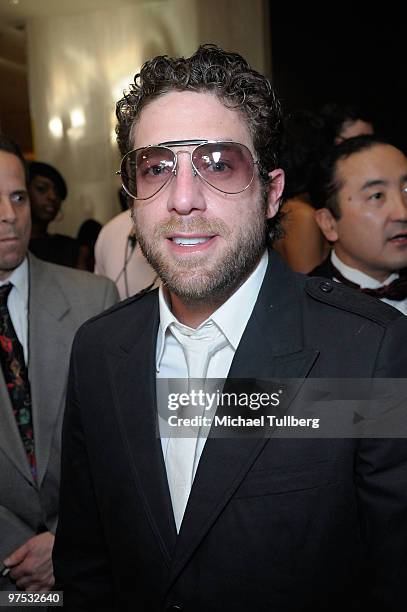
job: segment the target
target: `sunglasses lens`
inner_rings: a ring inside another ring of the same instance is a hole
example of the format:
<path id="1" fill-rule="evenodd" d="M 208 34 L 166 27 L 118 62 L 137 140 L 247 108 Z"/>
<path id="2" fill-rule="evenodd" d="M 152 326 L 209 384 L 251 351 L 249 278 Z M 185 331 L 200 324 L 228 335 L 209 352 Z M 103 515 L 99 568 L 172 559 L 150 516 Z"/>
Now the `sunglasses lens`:
<path id="1" fill-rule="evenodd" d="M 254 163 L 252 155 L 250 151 L 246 146 L 236 143 L 222 142 L 224 143 L 210 143 L 199 145 L 195 150 L 192 157 L 192 161 L 195 169 L 202 178 L 213 187 L 225 193 L 231 194 L 238 193 L 244 190 L 251 184 L 254 174 Z"/>
<path id="2" fill-rule="evenodd" d="M 124 187 L 132 197 L 142 199 L 148 199 L 157 193 L 169 179 L 174 171 L 176 160 L 175 154 L 168 148 L 156 146 L 158 147 L 148 147 L 131 151 L 123 158 L 121 166 L 121 173 Z"/>

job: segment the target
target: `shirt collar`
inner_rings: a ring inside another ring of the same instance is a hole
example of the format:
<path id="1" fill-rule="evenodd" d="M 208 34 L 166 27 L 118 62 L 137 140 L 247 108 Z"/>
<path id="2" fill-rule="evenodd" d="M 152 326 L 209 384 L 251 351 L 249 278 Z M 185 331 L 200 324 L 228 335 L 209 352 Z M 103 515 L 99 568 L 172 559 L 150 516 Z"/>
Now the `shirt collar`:
<path id="1" fill-rule="evenodd" d="M 236 351 L 245 328 L 255 305 L 266 271 L 268 263 L 268 254 L 266 250 L 259 263 L 251 274 L 236 292 L 196 329 L 199 330 L 212 321 L 224 335 L 232 347 Z M 159 286 L 159 301 L 160 323 L 157 340 L 157 349 L 156 368 L 158 372 L 164 350 L 166 332 L 171 324 L 176 324 L 178 329 L 183 328 L 191 331 L 195 331 L 179 322 L 169 308 L 162 285 Z"/>
<path id="2" fill-rule="evenodd" d="M 349 266 L 343 263 L 336 254 L 333 249 L 331 252 L 331 262 L 344 277 L 360 286 L 362 288 L 375 289 L 389 284 L 400 276 L 398 273 L 392 273 L 382 282 L 367 275 L 359 270 Z"/>
<path id="3" fill-rule="evenodd" d="M 26 256 L 23 261 L 12 273 L 8 278 L 3 281 L 0 280 L 0 286 L 10 283 L 12 283 L 13 287 L 13 291 L 16 291 L 22 301 L 26 304 L 28 300 L 29 283 L 28 278 L 28 261 Z"/>

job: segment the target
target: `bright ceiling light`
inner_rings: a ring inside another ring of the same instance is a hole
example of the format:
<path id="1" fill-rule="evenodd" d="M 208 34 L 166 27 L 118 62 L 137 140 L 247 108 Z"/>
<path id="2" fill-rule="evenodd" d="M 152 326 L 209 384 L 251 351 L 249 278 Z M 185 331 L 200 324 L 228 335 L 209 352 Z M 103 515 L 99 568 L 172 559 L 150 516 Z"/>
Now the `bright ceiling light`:
<path id="1" fill-rule="evenodd" d="M 73 128 L 80 128 L 84 126 L 86 122 L 84 112 L 82 108 L 78 108 L 74 109 L 70 112 L 71 126 Z"/>
<path id="2" fill-rule="evenodd" d="M 62 120 L 58 117 L 52 117 L 49 122 L 48 125 L 49 130 L 54 137 L 60 139 L 58 138 L 62 138 L 63 134 L 63 125 Z"/>

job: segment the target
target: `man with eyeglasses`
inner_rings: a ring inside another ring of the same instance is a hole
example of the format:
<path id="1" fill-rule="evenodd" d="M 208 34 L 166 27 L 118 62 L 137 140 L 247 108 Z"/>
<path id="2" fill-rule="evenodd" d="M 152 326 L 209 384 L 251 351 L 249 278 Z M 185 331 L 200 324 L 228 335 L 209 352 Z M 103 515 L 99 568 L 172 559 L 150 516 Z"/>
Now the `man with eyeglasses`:
<path id="1" fill-rule="evenodd" d="M 123 156 L 120 172 L 125 190 L 129 193 L 137 238 L 146 257 L 164 282 L 159 290 L 132 298 L 104 316 L 97 317 L 81 328 L 74 343 L 64 434 L 61 507 L 54 557 L 58 586 L 64 591 L 64 610 L 223 611 L 362 610 L 377 603 L 385 610 L 402 609 L 407 543 L 407 446 L 404 440 L 287 438 L 259 431 L 257 436 L 217 437 L 214 430 L 217 413 L 205 419 L 206 408 L 186 425 L 187 435 L 176 435 L 169 424 L 174 418 L 188 422 L 186 406 L 217 380 L 226 379 L 223 391 L 244 380 L 402 376 L 405 370 L 407 321 L 396 311 L 333 282 L 296 275 L 265 245 L 279 233 L 279 203 L 285 178 L 278 164 L 280 108 L 268 79 L 251 69 L 242 57 L 205 44 L 191 58 L 156 57 L 144 65 L 127 95 L 117 104 L 118 140 Z M 167 397 L 171 416 L 166 419 L 162 399 Z M 186 387 L 186 394 L 171 391 Z"/>

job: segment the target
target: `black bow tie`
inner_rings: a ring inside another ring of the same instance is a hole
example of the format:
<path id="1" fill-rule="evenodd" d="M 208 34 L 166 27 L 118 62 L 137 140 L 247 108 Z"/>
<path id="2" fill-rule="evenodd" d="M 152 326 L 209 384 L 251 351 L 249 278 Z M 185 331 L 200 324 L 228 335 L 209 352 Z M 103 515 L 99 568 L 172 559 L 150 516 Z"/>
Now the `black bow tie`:
<path id="1" fill-rule="evenodd" d="M 381 299 L 387 299 L 397 301 L 401 301 L 407 298 L 407 276 L 405 269 L 401 272 L 399 277 L 387 285 L 385 285 L 376 289 L 366 288 L 362 288 L 357 284 L 349 280 L 340 273 L 335 266 L 331 263 L 333 276 L 342 283 L 346 285 L 359 290 L 363 293 Z"/>

